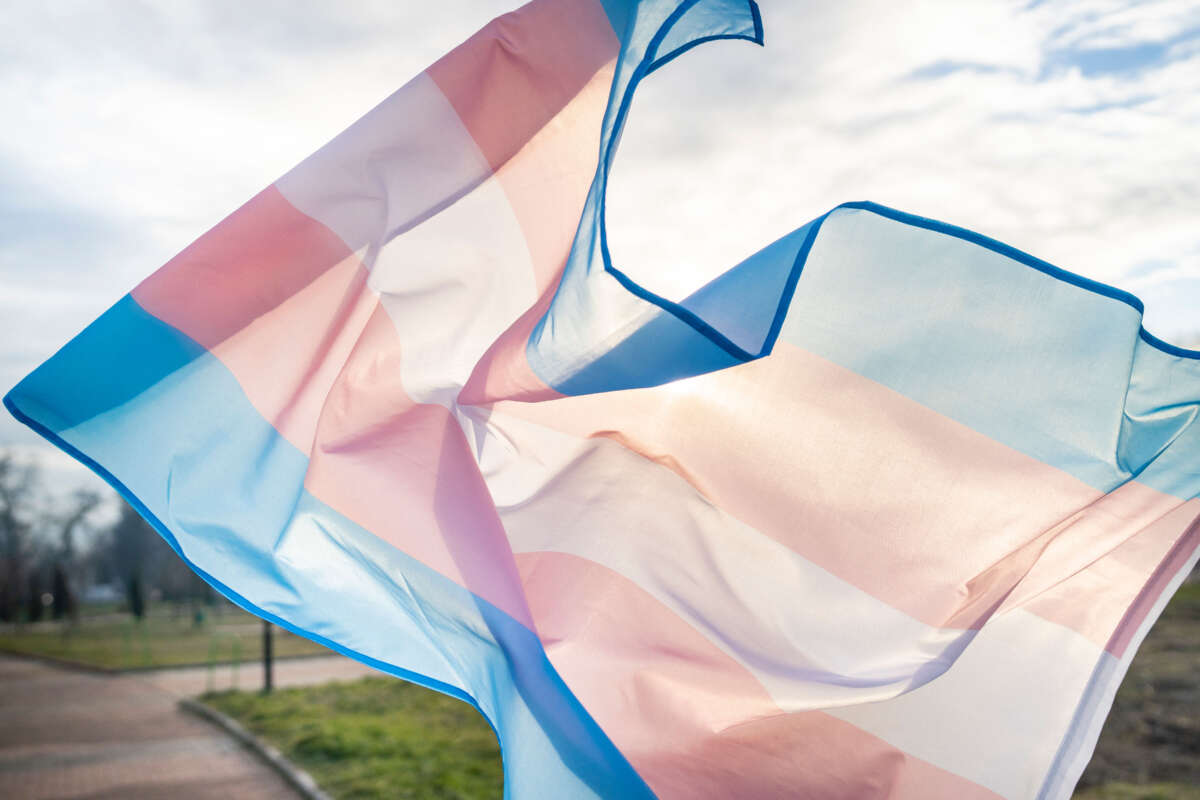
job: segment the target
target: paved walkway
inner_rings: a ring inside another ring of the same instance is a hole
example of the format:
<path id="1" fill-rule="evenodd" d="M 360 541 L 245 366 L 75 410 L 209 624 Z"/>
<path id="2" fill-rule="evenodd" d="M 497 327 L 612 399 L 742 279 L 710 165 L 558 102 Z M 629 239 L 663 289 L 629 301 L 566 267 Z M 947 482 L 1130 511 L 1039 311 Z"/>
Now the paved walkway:
<path id="1" fill-rule="evenodd" d="M 112 677 L 55 667 L 31 660 L 0 656 L 0 799 L 25 800 L 109 799 L 114 800 L 253 800 L 298 797 L 282 779 L 217 728 L 176 708 L 179 696 L 204 692 L 208 678 L 205 669 L 172 670 Z M 353 678 L 372 672 L 369 668 L 339 657 L 278 661 L 276 677 L 280 686 Z M 249 663 L 239 670 L 239 689 L 258 688 L 262 666 Z M 228 688 L 228 679 L 215 688 Z"/>

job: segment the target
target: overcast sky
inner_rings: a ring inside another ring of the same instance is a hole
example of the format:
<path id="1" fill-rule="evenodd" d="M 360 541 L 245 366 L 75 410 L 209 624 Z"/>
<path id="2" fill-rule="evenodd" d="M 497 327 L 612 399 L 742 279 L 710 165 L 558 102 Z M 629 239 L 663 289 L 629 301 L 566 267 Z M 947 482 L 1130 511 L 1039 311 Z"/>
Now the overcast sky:
<path id="1" fill-rule="evenodd" d="M 728 266 L 842 201 L 870 200 L 981 231 L 1070 270 L 1129 289 L 1147 302 L 1146 328 L 1168 340 L 1186 344 L 1200 332 L 1200 0 L 1044 2 L 923 2 L 762 0 L 767 48 L 723 41 L 697 49 L 643 83 L 625 134 L 609 198 L 610 237 L 618 260 L 650 267 L 664 257 L 709 273 Z M 9 3 L 0 35 L 0 338 L 1 394 L 149 273 L 448 49 L 512 4 L 490 0 L 326 0 L 175 0 Z M 0 414 L 0 445 L 37 453 L 37 439 Z"/>

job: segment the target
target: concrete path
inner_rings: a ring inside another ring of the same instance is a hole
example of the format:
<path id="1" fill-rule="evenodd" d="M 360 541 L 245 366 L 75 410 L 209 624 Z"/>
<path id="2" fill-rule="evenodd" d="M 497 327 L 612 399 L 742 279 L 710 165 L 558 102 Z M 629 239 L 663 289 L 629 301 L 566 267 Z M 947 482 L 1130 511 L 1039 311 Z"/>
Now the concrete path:
<path id="1" fill-rule="evenodd" d="M 207 671 L 191 669 L 108 676 L 60 668 L 29 660 L 0 655 L 0 797 L 9 800 L 125 799 L 134 800 L 253 800 L 298 797 L 280 777 L 214 726 L 177 709 L 178 697 L 205 691 Z M 374 671 L 340 657 L 278 661 L 277 680 L 280 686 L 357 677 Z M 250 663 L 239 670 L 240 689 L 257 688 L 262 666 Z"/>

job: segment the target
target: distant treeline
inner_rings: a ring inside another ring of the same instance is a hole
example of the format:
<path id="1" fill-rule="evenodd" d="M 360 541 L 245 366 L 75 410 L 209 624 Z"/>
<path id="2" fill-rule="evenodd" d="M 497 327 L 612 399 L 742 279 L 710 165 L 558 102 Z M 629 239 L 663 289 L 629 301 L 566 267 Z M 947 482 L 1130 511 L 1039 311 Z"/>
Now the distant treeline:
<path id="1" fill-rule="evenodd" d="M 0 622 L 36 622 L 48 617 L 75 619 L 85 598 L 119 598 L 120 606 L 139 617 L 144 615 L 148 601 L 159 598 L 175 602 L 211 602 L 216 596 L 182 561 L 161 538 L 129 505 L 92 491 L 81 490 L 55 500 L 36 465 L 18 461 L 9 454 L 0 454 Z M 103 524 L 96 519 L 112 518 L 111 502 L 122 503 L 115 522 Z"/>

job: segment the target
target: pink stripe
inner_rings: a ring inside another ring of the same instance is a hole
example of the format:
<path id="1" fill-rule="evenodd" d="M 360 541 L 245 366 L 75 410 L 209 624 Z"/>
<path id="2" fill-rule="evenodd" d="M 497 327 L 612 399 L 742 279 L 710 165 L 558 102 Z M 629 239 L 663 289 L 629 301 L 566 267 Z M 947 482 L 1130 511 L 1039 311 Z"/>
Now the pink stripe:
<path id="1" fill-rule="evenodd" d="M 526 344 L 536 324 L 549 308 L 556 286 L 546 290 L 538 301 L 519 318 L 492 344 L 481 358 L 458 396 L 458 403 L 465 405 L 481 405 L 501 398 L 529 403 L 557 399 L 564 396 L 546 384 L 533 370 L 526 355 Z"/>
<path id="2" fill-rule="evenodd" d="M 527 241 L 539 294 L 555 286 L 574 240 L 597 164 L 601 127 L 613 76 L 614 62 L 609 62 L 598 69 L 564 108 L 494 174 L 505 193 Z"/>
<path id="3" fill-rule="evenodd" d="M 509 543 L 462 429 L 446 407 L 413 403 L 399 381 L 401 348 L 395 329 L 382 308 L 376 308 L 327 397 L 321 416 L 305 486 L 318 498 L 380 538 L 450 578 L 532 628 Z"/>
<path id="4" fill-rule="evenodd" d="M 671 466 L 720 507 L 841 578 L 923 622 L 940 627 L 976 627 L 984 623 L 1047 551 L 1047 561 L 1037 578 L 1042 588 L 1067 576 L 1048 549 L 1061 525 L 1098 500 L 1100 493 L 1071 476 L 1002 445 L 891 390 L 797 348 L 780 344 L 769 358 L 663 387 L 532 404 L 503 403 L 504 412 L 580 436 L 610 436 L 646 457 Z M 1110 545 L 1133 535 L 1179 502 L 1141 486 L 1083 513 L 1099 515 L 1096 523 L 1075 521 L 1080 535 L 1102 528 Z M 1128 517 L 1113 529 L 1102 517 L 1117 508 Z M 1136 592 L 1147 575 L 1127 577 Z"/>
<path id="5" fill-rule="evenodd" d="M 1052 537 L 1027 575 L 1002 605 L 1003 609 L 1019 607 L 1074 630 L 1119 657 L 1133 632 L 1144 616 L 1135 616 L 1148 586 L 1155 586 L 1155 576 L 1171 564 L 1172 553 L 1200 512 L 1200 499 L 1181 504 L 1133 481 L 1104 496 L 1051 532 Z"/>
<path id="6" fill-rule="evenodd" d="M 598 0 L 535 0 L 520 9 L 497 18 L 426 70 L 447 97 L 494 170 L 506 162 L 578 93 L 597 71 L 617 54 L 620 45 Z"/>
<path id="7" fill-rule="evenodd" d="M 1200 516 L 1196 516 L 1188 527 L 1178 539 L 1168 555 L 1159 565 L 1157 569 L 1130 606 L 1121 623 L 1106 646 L 1109 651 L 1119 658 L 1123 656 L 1146 618 L 1173 578 L 1185 567 L 1200 545 Z M 1200 501 L 1192 501 L 1192 513 L 1200 511 Z"/>
<path id="8" fill-rule="evenodd" d="M 259 193 L 140 284 L 131 294 L 144 309 L 174 326 L 210 350 L 293 295 L 328 270 L 340 264 L 352 254 L 338 236 L 323 225 L 295 209 L 273 185 Z"/>
<path id="9" fill-rule="evenodd" d="M 504 190 L 528 245 L 540 299 L 489 347 L 459 395 L 460 404 L 482 404 L 504 398 L 529 402 L 562 397 L 531 370 L 524 348 L 533 329 L 548 308 L 557 287 L 579 223 L 596 165 L 600 128 L 612 77 L 612 63 L 601 67 L 567 106 L 494 174 Z"/>
<path id="10" fill-rule="evenodd" d="M 558 553 L 518 554 L 517 559 L 529 603 L 550 659 L 562 677 L 660 798 L 743 798 L 814 797 L 851 800 L 876 797 L 903 800 L 919 798 L 997 798 L 991 791 L 907 754 L 849 724 L 819 712 L 783 713 L 749 672 L 658 601 L 618 574 L 585 559 Z"/>
<path id="11" fill-rule="evenodd" d="M 314 282 L 210 349 L 232 372 L 253 405 L 277 430 L 303 453 L 311 452 L 321 409 L 334 381 L 378 303 L 377 295 L 366 286 L 368 272 L 353 254 L 317 278 Z"/>
<path id="12" fill-rule="evenodd" d="M 846 722 L 819 712 L 774 715 L 744 722 L 681 753 L 664 752 L 636 765 L 660 798 L 739 798 L 769 800 L 788 797 L 828 800 L 1000 800 L 1000 794 L 911 755 Z"/>

